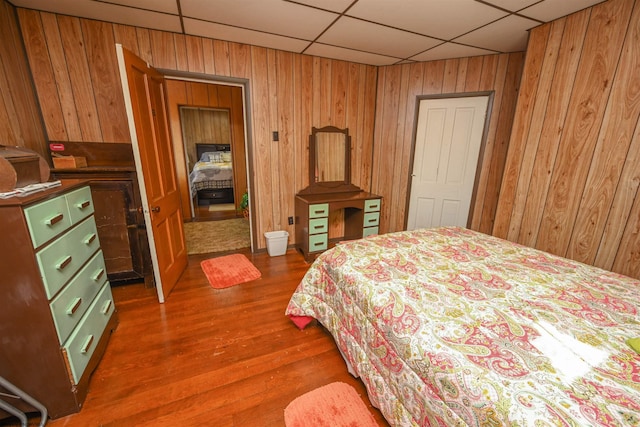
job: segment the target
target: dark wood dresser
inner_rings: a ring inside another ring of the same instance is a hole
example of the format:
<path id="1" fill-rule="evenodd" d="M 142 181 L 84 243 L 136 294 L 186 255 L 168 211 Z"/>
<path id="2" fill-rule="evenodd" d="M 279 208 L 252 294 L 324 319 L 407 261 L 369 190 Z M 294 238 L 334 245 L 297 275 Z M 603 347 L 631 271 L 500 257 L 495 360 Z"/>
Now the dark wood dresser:
<path id="1" fill-rule="evenodd" d="M 89 185 L 83 180 L 69 180 L 56 187 L 27 196 L 0 199 L 0 228 L 3 242 L 0 249 L 0 376 L 41 402 L 47 409 L 53 419 L 79 411 L 87 394 L 91 375 L 100 361 L 117 322 L 115 307 L 105 269 L 105 262 L 94 215 L 94 206 Z M 16 408 L 24 404 L 20 401 L 10 403 Z"/>
<path id="2" fill-rule="evenodd" d="M 83 179 L 88 180 L 94 198 L 96 223 L 103 248 L 108 277 L 112 285 L 116 285 L 144 281 L 147 287 L 153 287 L 153 272 L 138 182 L 130 144 L 100 143 L 81 143 L 65 142 L 60 144 L 65 148 L 58 153 L 81 156 L 87 159 L 88 167 L 73 169 L 52 169 L 51 174 L 54 179 Z"/>

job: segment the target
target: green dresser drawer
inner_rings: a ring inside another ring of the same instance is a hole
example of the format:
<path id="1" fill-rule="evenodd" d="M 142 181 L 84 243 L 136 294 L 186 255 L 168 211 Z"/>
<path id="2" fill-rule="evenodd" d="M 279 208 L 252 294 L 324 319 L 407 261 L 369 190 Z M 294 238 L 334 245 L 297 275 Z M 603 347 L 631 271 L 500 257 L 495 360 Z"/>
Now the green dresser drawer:
<path id="1" fill-rule="evenodd" d="M 370 212 L 364 214 L 363 223 L 363 227 L 379 226 L 379 219 L 380 213 L 378 212 Z"/>
<path id="2" fill-rule="evenodd" d="M 373 212 L 380 211 L 381 205 L 381 199 L 373 199 L 369 200 L 366 200 L 364 206 L 364 212 Z"/>
<path id="3" fill-rule="evenodd" d="M 328 217 L 329 211 L 329 205 L 328 203 L 324 203 L 322 204 L 315 204 L 309 205 L 309 218 L 313 218 Z"/>
<path id="4" fill-rule="evenodd" d="M 48 298 L 52 298 L 62 287 L 95 252 L 100 246 L 95 223 L 93 215 L 37 253 L 36 256 Z"/>
<path id="5" fill-rule="evenodd" d="M 109 283 L 107 281 L 98 295 L 90 306 L 87 312 L 69 338 L 64 346 L 75 383 L 77 384 L 83 373 L 104 331 L 107 324 L 115 309 Z"/>
<path id="6" fill-rule="evenodd" d="M 68 209 L 71 218 L 72 224 L 75 224 L 88 216 L 94 212 L 94 208 L 92 200 L 90 187 L 87 186 L 69 193 L 65 195 L 67 201 Z"/>
<path id="7" fill-rule="evenodd" d="M 68 211 L 66 198 L 62 195 L 55 198 L 27 208 L 24 211 L 32 242 L 34 249 L 51 239 L 60 234 L 71 226 L 72 221 Z"/>
<path id="8" fill-rule="evenodd" d="M 365 227 L 363 230 L 363 238 L 366 237 L 373 235 L 377 235 L 378 233 L 379 229 L 376 225 L 375 227 Z"/>
<path id="9" fill-rule="evenodd" d="M 312 235 L 310 234 L 326 233 L 328 230 L 328 219 L 326 218 L 318 218 L 314 219 L 310 219 L 309 222 L 309 234 Z"/>
<path id="10" fill-rule="evenodd" d="M 309 252 L 323 251 L 327 249 L 328 240 L 328 236 L 327 232 L 322 234 L 310 235 L 309 238 Z"/>
<path id="11" fill-rule="evenodd" d="M 78 273 L 71 281 L 56 297 L 50 304 L 50 306 L 60 343 L 63 344 L 88 308 L 91 303 L 107 279 L 105 263 L 104 262 L 102 251 L 98 251 L 94 256 Z"/>

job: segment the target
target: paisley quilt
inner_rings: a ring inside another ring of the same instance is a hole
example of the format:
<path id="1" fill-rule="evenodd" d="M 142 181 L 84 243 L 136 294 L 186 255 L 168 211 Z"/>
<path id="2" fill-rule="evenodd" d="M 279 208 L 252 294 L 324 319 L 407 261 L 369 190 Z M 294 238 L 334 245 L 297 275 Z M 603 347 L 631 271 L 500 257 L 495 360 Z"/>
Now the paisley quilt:
<path id="1" fill-rule="evenodd" d="M 290 316 L 312 316 L 331 332 L 351 372 L 364 381 L 371 399 L 392 426 L 640 426 L 640 357 L 625 341 L 640 336 L 640 281 L 462 228 L 444 227 L 386 234 L 342 243 L 318 256 L 291 298 L 285 313 Z"/>

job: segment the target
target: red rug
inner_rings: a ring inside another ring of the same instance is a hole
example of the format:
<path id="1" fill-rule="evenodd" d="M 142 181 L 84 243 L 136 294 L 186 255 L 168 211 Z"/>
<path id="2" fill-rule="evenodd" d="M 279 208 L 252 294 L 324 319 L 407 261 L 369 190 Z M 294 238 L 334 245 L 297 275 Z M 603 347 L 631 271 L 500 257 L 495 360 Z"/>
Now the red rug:
<path id="1" fill-rule="evenodd" d="M 205 260 L 201 262 L 201 267 L 205 274 L 211 286 L 217 289 L 225 288 L 257 279 L 261 277 L 261 273 L 244 254 L 233 254 Z"/>
<path id="2" fill-rule="evenodd" d="M 285 408 L 285 427 L 378 427 L 377 423 L 355 389 L 346 383 L 335 382 L 305 393 L 294 400 Z"/>

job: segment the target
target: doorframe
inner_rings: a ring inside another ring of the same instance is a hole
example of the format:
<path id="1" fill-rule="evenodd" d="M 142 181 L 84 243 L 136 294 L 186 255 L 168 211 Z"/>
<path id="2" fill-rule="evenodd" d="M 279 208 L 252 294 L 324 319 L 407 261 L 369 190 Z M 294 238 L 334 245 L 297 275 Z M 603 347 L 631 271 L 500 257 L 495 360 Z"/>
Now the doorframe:
<path id="1" fill-rule="evenodd" d="M 478 187 L 484 159 L 484 155 L 491 119 L 491 114 L 493 110 L 493 106 L 495 91 L 486 91 L 455 93 L 441 94 L 420 95 L 416 96 L 413 124 L 411 148 L 407 180 L 408 183 L 405 198 L 405 211 L 403 229 L 406 230 L 408 225 L 411 190 L 413 180 L 412 180 L 415 157 L 416 142 L 420 104 L 421 100 L 436 99 L 447 99 L 477 97 L 484 96 L 488 97 L 487 104 L 487 109 L 476 167 L 476 171 L 468 215 L 466 227 L 470 228 L 472 222 Z"/>
<path id="2" fill-rule="evenodd" d="M 250 83 L 248 79 L 211 75 L 210 74 L 186 72 L 160 68 L 156 69 L 168 80 L 173 80 L 209 84 L 232 86 L 241 87 L 243 96 L 243 122 L 245 138 L 245 164 L 247 184 L 247 191 L 249 199 L 249 225 L 251 250 L 252 254 L 257 246 L 256 236 L 254 229 L 255 208 L 252 195 L 252 189 L 254 188 L 253 159 L 251 123 L 250 105 Z M 171 145 L 175 145 L 174 140 Z"/>

